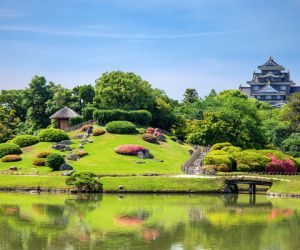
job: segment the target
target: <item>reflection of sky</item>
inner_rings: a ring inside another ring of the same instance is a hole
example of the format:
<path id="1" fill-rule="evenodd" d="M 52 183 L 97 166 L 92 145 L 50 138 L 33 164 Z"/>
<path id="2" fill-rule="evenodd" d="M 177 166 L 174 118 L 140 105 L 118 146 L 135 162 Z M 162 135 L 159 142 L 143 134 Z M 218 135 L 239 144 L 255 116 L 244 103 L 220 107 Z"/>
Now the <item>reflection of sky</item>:
<path id="1" fill-rule="evenodd" d="M 24 87 L 34 74 L 45 75 L 47 79 L 70 87 L 77 84 L 92 83 L 102 72 L 114 70 L 134 71 L 157 87 L 164 89 L 172 98 L 181 98 L 185 87 L 195 87 L 201 96 L 207 94 L 212 87 L 218 90 L 234 88 L 250 79 L 252 73 L 256 66 L 265 62 L 270 55 L 291 70 L 291 75 L 294 80 L 300 82 L 299 60 L 300 54 L 300 17 L 299 13 L 300 5 L 299 0 L 248 1 L 232 0 L 221 1 L 217 0 L 204 1 L 200 0 L 154 0 L 150 1 L 130 0 L 63 0 L 41 1 L 0 0 L 0 88 Z"/>

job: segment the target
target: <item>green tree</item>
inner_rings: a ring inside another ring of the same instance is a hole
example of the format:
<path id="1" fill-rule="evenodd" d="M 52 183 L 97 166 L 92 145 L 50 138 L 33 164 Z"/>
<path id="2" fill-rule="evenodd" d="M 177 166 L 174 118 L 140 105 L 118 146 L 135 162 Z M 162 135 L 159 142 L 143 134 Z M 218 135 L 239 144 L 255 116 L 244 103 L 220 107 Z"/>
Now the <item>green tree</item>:
<path id="1" fill-rule="evenodd" d="M 194 103 L 200 101 L 199 95 L 198 94 L 196 90 L 196 89 L 191 88 L 187 88 L 185 91 L 183 101 L 183 103 Z"/>
<path id="2" fill-rule="evenodd" d="M 34 76 L 31 81 L 29 85 L 27 100 L 28 106 L 30 107 L 28 110 L 27 115 L 27 119 L 30 120 L 29 122 L 32 127 L 32 128 L 37 129 L 41 128 L 46 127 L 50 124 L 50 120 L 48 115 L 46 112 L 47 105 L 46 104 L 48 100 L 52 98 L 52 94 L 50 90 L 46 80 L 45 77 L 41 76 Z"/>
<path id="3" fill-rule="evenodd" d="M 118 71 L 112 71 L 114 72 L 105 73 L 98 79 L 96 80 L 95 95 L 94 102 L 97 107 L 104 109 L 113 109 L 136 110 L 142 109 L 146 110 L 150 110 L 153 106 L 153 99 L 151 85 L 140 77 L 133 73 Z"/>
<path id="4" fill-rule="evenodd" d="M 294 133 L 292 134 L 282 142 L 281 147 L 281 148 L 285 153 L 290 155 L 294 157 L 300 157 L 300 133 Z"/>
<path id="5" fill-rule="evenodd" d="M 282 115 L 282 119 L 288 121 L 290 124 L 290 128 L 294 131 L 298 131 L 300 128 L 300 93 L 295 93 L 291 95 L 288 102 L 283 108 Z"/>
<path id="6" fill-rule="evenodd" d="M 92 85 L 81 85 L 83 86 L 78 86 L 74 88 L 73 89 L 73 94 L 78 98 L 80 105 L 81 108 L 83 108 L 87 106 L 88 104 L 92 104 L 95 96 L 95 91 Z"/>
<path id="7" fill-rule="evenodd" d="M 0 105 L 0 143 L 5 142 L 10 139 L 12 139 L 13 136 L 18 123 L 19 123 L 19 118 L 16 118 L 14 110 L 8 110 Z"/>

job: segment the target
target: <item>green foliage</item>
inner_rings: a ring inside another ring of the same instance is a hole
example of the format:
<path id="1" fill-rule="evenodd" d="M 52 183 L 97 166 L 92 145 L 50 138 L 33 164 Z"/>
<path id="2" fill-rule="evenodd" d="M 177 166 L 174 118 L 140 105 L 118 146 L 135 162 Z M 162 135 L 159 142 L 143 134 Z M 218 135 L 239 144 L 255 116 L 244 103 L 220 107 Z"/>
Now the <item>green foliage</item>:
<path id="1" fill-rule="evenodd" d="M 222 148 L 222 152 L 223 151 L 227 152 L 231 154 L 242 151 L 243 150 L 239 147 L 231 146 L 226 146 Z"/>
<path id="2" fill-rule="evenodd" d="M 92 85 L 81 85 L 83 86 L 78 86 L 74 88 L 73 87 L 73 92 L 76 97 L 78 98 L 81 108 L 84 108 L 86 105 L 94 103 L 93 102 L 93 100 L 95 95 L 95 91 Z"/>
<path id="3" fill-rule="evenodd" d="M 4 156 L 1 160 L 3 161 L 1 162 L 14 162 L 21 161 L 22 159 L 19 155 L 11 154 L 9 155 Z"/>
<path id="4" fill-rule="evenodd" d="M 241 164 L 243 163 L 237 165 L 237 171 L 240 172 L 250 172 L 252 170 L 249 165 L 245 164 Z"/>
<path id="5" fill-rule="evenodd" d="M 98 110 L 94 107 L 86 107 L 82 109 L 82 112 L 83 118 L 85 121 L 92 120 L 94 118 L 93 114 L 95 110 Z"/>
<path id="6" fill-rule="evenodd" d="M 143 125 L 147 125 L 151 122 L 152 116 L 150 112 L 145 110 L 127 111 L 121 110 L 115 109 L 117 110 L 98 110 L 94 111 L 94 117 L 97 121 L 99 125 L 104 125 L 112 121 L 129 121 L 138 124 Z"/>
<path id="7" fill-rule="evenodd" d="M 38 135 L 39 140 L 43 142 L 58 142 L 64 140 L 68 140 L 69 138 L 68 134 L 64 131 L 59 129 L 49 128 L 51 129 L 44 129 L 39 132 Z"/>
<path id="8" fill-rule="evenodd" d="M 221 92 L 220 92 L 218 96 L 219 97 L 225 98 L 229 97 L 233 97 L 237 98 L 246 99 L 248 98 L 247 95 L 246 95 L 242 92 L 238 90 L 225 90 Z"/>
<path id="9" fill-rule="evenodd" d="M 194 103 L 199 101 L 200 99 L 198 94 L 196 90 L 197 89 L 187 88 L 185 91 L 183 101 L 185 103 Z"/>
<path id="10" fill-rule="evenodd" d="M 47 158 L 47 156 L 48 156 L 53 153 L 50 151 L 42 151 L 40 152 L 35 156 L 38 158 Z"/>
<path id="11" fill-rule="evenodd" d="M 213 150 L 215 151 L 210 151 L 205 157 L 203 160 L 203 161 L 205 165 L 216 165 L 214 166 L 224 165 L 228 167 L 228 168 L 232 170 L 235 167 L 235 163 L 233 158 L 229 156 L 230 155 L 225 152 L 220 150 Z"/>
<path id="12" fill-rule="evenodd" d="M 249 166 L 251 171 L 264 171 L 267 164 L 268 163 L 270 162 L 270 158 L 269 158 L 262 153 L 261 154 L 259 150 L 245 150 L 234 154 L 234 158 L 236 159 L 237 165 L 238 166 L 240 166 L 242 164 L 247 165 Z"/>
<path id="13" fill-rule="evenodd" d="M 54 171 L 59 170 L 59 167 L 66 162 L 65 161 L 65 160 L 63 156 L 59 154 L 53 153 L 49 155 L 48 155 L 46 159 L 46 166 L 51 168 Z"/>
<path id="14" fill-rule="evenodd" d="M 296 130 L 300 128 L 300 93 L 294 93 L 289 97 L 289 101 L 288 102 L 283 108 L 282 115 L 282 119 L 289 121 L 290 125 L 290 128 L 295 131 Z"/>
<path id="15" fill-rule="evenodd" d="M 30 146 L 38 143 L 39 141 L 38 137 L 33 135 L 19 135 L 15 137 L 12 141 L 13 143 L 19 145 L 17 146 L 23 147 Z"/>
<path id="16" fill-rule="evenodd" d="M 223 143 L 218 143 L 213 145 L 211 148 L 212 152 L 214 150 L 220 150 L 224 148 L 224 147 L 228 147 L 232 146 L 232 144 L 228 142 L 221 142 Z"/>
<path id="17" fill-rule="evenodd" d="M 19 120 L 15 115 L 15 111 L 13 110 L 9 110 L 5 108 L 0 105 L 0 143 L 5 142 L 13 137 L 16 128 L 19 121 Z"/>
<path id="18" fill-rule="evenodd" d="M 71 126 L 74 126 L 79 124 L 83 122 L 84 121 L 83 117 L 79 116 L 77 117 L 71 118 Z"/>
<path id="19" fill-rule="evenodd" d="M 95 105 L 100 108 L 107 109 L 114 109 L 135 110 L 144 109 L 149 110 L 153 105 L 153 98 L 151 92 L 151 85 L 140 77 L 133 73 L 118 71 L 112 71 L 114 72 L 105 73 L 96 81 L 96 85 L 95 89 L 96 93 L 94 101 Z"/>
<path id="20" fill-rule="evenodd" d="M 78 188 L 78 190 L 83 191 L 98 191 L 102 190 L 102 185 L 100 182 L 98 177 L 94 173 L 88 172 L 83 172 L 79 173 L 74 173 L 66 178 L 65 183 L 68 185 L 74 186 Z"/>
<path id="21" fill-rule="evenodd" d="M 133 123 L 126 121 L 113 121 L 106 124 L 106 128 L 107 132 L 115 134 L 132 134 L 137 132 L 136 127 Z"/>
<path id="22" fill-rule="evenodd" d="M 3 143 L 1 144 L 0 145 L 0 158 L 1 158 L 6 155 L 13 154 L 21 154 L 22 152 L 22 151 L 18 145 L 11 143 Z"/>
<path id="23" fill-rule="evenodd" d="M 285 153 L 294 157 L 300 157 L 300 133 L 294 133 L 292 134 L 282 142 L 281 147 L 282 149 Z"/>

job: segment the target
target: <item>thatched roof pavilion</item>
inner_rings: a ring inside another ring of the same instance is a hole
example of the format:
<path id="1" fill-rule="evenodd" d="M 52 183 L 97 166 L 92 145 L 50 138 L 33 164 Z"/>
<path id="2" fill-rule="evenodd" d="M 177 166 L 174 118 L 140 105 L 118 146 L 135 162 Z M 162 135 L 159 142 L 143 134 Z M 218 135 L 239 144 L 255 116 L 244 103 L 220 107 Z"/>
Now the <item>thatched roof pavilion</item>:
<path id="1" fill-rule="evenodd" d="M 59 110 L 51 116 L 50 115 L 50 119 L 53 119 L 57 121 L 58 123 L 58 128 L 65 130 L 67 130 L 70 126 L 70 121 L 71 119 L 76 117 L 80 117 L 80 115 L 78 113 L 71 109 L 67 107 L 65 107 Z"/>

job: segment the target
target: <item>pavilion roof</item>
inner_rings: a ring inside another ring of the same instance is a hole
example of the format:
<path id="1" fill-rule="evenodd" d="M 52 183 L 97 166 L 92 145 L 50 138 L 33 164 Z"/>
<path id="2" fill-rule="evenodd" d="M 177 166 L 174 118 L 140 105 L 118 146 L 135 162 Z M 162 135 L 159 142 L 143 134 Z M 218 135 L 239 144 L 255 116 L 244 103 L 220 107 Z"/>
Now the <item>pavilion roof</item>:
<path id="1" fill-rule="evenodd" d="M 65 107 L 59 110 L 51 116 L 50 115 L 50 119 L 69 119 L 77 117 L 81 117 L 80 116 L 78 113 L 71 109 L 67 107 Z"/>

